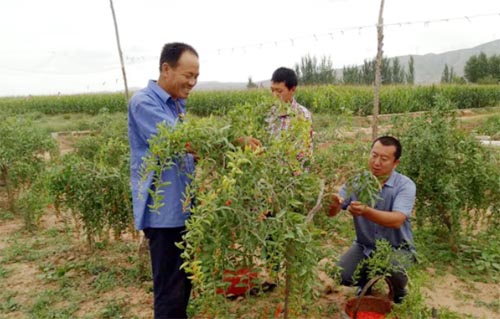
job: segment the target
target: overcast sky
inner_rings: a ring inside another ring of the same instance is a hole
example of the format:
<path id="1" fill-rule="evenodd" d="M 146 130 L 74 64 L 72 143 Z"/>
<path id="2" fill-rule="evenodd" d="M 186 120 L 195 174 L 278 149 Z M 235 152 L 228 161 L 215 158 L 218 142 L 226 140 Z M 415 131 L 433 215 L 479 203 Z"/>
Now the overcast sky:
<path id="1" fill-rule="evenodd" d="M 149 79 L 157 79 L 159 54 L 164 42 L 181 41 L 193 45 L 201 56 L 200 81 L 239 82 L 269 80 L 273 70 L 280 66 L 294 67 L 303 56 L 330 57 L 335 67 L 358 64 L 375 56 L 377 47 L 376 30 L 380 0 L 255 0 L 249 1 L 227 0 L 114 0 L 122 49 L 125 59 L 129 87 L 143 87 Z M 122 90 L 123 84 L 115 34 L 109 0 L 0 0 L 0 96 L 15 95 L 64 94 Z M 386 0 L 384 12 L 384 54 L 389 57 L 401 55 L 436 53 L 471 47 L 500 38 L 500 0 Z"/>

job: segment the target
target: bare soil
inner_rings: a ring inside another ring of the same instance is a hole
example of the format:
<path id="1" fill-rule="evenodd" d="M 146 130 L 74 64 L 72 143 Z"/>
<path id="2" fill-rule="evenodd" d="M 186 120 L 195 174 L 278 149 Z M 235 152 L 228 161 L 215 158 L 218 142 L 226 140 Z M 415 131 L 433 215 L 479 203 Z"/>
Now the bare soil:
<path id="1" fill-rule="evenodd" d="M 428 306 L 438 309 L 445 309 L 462 314 L 485 319 L 499 318 L 500 314 L 484 306 L 500 301 L 500 287 L 496 284 L 491 284 L 476 282 L 465 282 L 450 273 L 443 275 L 436 275 L 433 269 L 429 269 L 430 278 L 428 287 L 423 288 L 422 292 Z M 9 276 L 3 277 L 1 286 L 15 293 L 17 302 L 29 304 L 34 292 L 42 292 L 56 287 L 48 287 L 46 282 L 40 279 L 42 273 L 36 261 L 30 262 L 24 261 L 3 265 Z M 130 316 L 136 316 L 140 318 L 152 318 L 152 293 L 145 288 L 131 287 L 119 287 L 109 292 L 103 293 L 98 300 L 86 300 L 80 304 L 76 315 L 78 319 L 85 314 L 101 308 L 103 304 L 111 300 L 124 302 L 130 310 Z M 322 283 L 319 304 L 324 308 L 342 309 L 346 300 L 355 296 L 353 288 L 343 287 L 336 285 L 331 278 L 321 272 L 320 279 Z M 16 219 L 11 220 L 0 220 L 0 252 L 6 250 L 12 244 L 9 239 L 22 228 L 22 222 Z M 55 216 L 54 212 L 49 212 L 41 219 L 41 228 L 53 227 L 58 224 L 62 227 L 62 221 Z M 21 318 L 27 318 L 24 313 L 16 312 L 0 315 L 4 319 Z M 75 258 L 78 258 L 78 251 L 84 251 L 84 242 L 75 237 L 74 247 L 77 252 Z M 270 293 L 262 298 L 262 302 L 267 302 L 274 297 L 277 293 Z M 242 303 L 242 299 L 233 300 L 236 308 Z M 124 240 L 134 241 L 139 246 L 138 239 L 129 238 Z M 338 314 L 323 318 L 341 318 Z M 4 254 L 0 253 L 0 261 Z"/>
<path id="2" fill-rule="evenodd" d="M 429 269 L 430 280 L 428 286 L 423 288 L 422 293 L 428 306 L 440 309 L 445 309 L 474 318 L 489 319 L 500 318 L 500 314 L 489 308 L 485 305 L 496 303 L 500 301 L 500 285 L 476 282 L 465 282 L 450 273 L 443 275 L 437 275 L 433 269 Z M 37 292 L 43 292 L 49 288 L 40 277 L 42 273 L 35 261 L 25 261 L 8 264 L 2 264 L 7 276 L 1 277 L 0 287 L 15 293 L 16 301 L 22 303 L 31 303 L 30 299 Z M 80 317 L 101 307 L 104 302 L 111 300 L 120 300 L 127 304 L 130 317 L 147 318 L 153 318 L 152 303 L 152 293 L 146 288 L 131 287 L 127 288 L 121 287 L 109 292 L 103 293 L 98 300 L 88 300 L 80 304 L 76 316 Z M 322 283 L 320 288 L 321 296 L 319 303 L 323 308 L 342 309 L 346 300 L 354 296 L 354 289 L 335 285 L 332 279 L 322 273 L 319 278 Z M 22 229 L 22 221 L 18 218 L 4 220 L 0 218 L 0 262 L 4 257 L 4 251 L 12 245 L 11 238 Z M 46 213 L 42 218 L 40 224 L 41 229 L 45 229 L 64 226 L 64 222 L 58 217 L 52 209 L 48 209 Z M 75 134 L 61 134 L 56 136 L 62 154 L 72 151 L 75 140 Z M 0 318 L 10 319 L 19 318 L 29 318 L 26 314 L 16 311 L 4 314 L 0 307 Z M 78 258 L 78 252 L 82 250 L 85 243 L 76 234 L 74 244 L 76 258 Z M 346 134 L 369 137 L 370 129 L 362 128 L 357 133 L 347 132 Z M 464 118 L 482 117 L 486 115 L 476 115 L 465 111 L 460 115 Z M 129 237 L 121 239 L 135 243 L 139 246 L 139 240 Z M 237 298 L 234 302 L 236 307 L 244 301 Z M 0 197 L 0 210 L 4 205 L 5 199 Z M 273 292 L 262 300 L 273 298 Z M 336 317 L 331 316 L 327 318 L 342 318 L 337 312 Z"/>
<path id="3" fill-rule="evenodd" d="M 478 282 L 464 282 L 452 274 L 448 273 L 443 276 L 435 276 L 433 270 L 429 269 L 431 276 L 429 287 L 425 287 L 422 292 L 426 299 L 427 305 L 436 309 L 445 308 L 458 313 L 470 315 L 479 318 L 491 319 L 496 318 L 500 318 L 500 313 L 493 311 L 483 305 L 487 304 L 491 304 L 500 300 L 500 286 L 497 284 L 490 284 Z"/>

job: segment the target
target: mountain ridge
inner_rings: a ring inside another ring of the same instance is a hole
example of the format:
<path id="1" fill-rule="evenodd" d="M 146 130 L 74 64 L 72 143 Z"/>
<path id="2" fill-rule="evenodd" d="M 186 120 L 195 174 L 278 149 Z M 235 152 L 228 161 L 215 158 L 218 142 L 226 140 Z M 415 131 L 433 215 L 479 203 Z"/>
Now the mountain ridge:
<path id="1" fill-rule="evenodd" d="M 457 76 L 464 76 L 464 68 L 468 59 L 474 55 L 479 55 L 482 51 L 488 56 L 500 54 L 500 38 L 474 47 L 449 51 L 438 54 L 430 53 L 423 55 L 413 55 L 415 70 L 415 83 L 420 84 L 426 84 L 439 83 L 446 63 L 449 68 L 453 68 L 454 72 Z M 396 56 L 395 58 L 399 58 L 401 65 L 407 66 L 411 55 Z"/>
<path id="2" fill-rule="evenodd" d="M 415 74 L 415 84 L 428 84 L 439 83 L 446 63 L 449 68 L 453 68 L 454 73 L 458 76 L 464 76 L 463 70 L 468 59 L 474 55 L 477 55 L 483 52 L 488 56 L 500 54 L 500 39 L 491 41 L 473 47 L 443 52 L 444 53 L 429 53 L 421 55 L 407 55 L 388 57 L 390 59 L 398 58 L 401 64 L 407 71 L 409 58 L 413 56 L 414 60 Z M 198 83 L 194 90 L 233 90 L 246 89 L 247 82 L 230 82 L 204 81 Z M 269 87 L 269 80 L 255 82 L 258 86 Z M 336 69 L 337 78 L 342 78 L 342 69 Z"/>

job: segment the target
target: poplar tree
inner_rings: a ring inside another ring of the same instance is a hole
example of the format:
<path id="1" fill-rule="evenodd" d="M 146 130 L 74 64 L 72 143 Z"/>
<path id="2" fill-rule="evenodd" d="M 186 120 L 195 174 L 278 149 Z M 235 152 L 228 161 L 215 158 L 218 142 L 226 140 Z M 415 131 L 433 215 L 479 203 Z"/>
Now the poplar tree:
<path id="1" fill-rule="evenodd" d="M 410 56 L 410 58 L 408 62 L 408 72 L 406 75 L 406 80 L 407 84 L 412 84 L 413 86 L 415 79 L 415 73 L 414 64 L 414 60 L 413 56 Z"/>

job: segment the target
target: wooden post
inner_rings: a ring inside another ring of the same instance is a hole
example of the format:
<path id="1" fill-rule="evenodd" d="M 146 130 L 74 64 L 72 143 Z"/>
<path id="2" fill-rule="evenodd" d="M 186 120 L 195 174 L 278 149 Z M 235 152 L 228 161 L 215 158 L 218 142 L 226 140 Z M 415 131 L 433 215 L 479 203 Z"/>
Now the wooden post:
<path id="1" fill-rule="evenodd" d="M 117 43 L 118 50 L 121 64 L 122 74 L 124 82 L 125 90 L 125 97 L 127 102 L 128 102 L 129 96 L 127 80 L 126 76 L 125 67 L 123 59 L 123 56 L 120 43 L 118 28 L 115 12 L 113 4 L 113 0 L 110 0 L 110 4 L 113 18 Z"/>
<path id="2" fill-rule="evenodd" d="M 379 104 L 379 100 L 381 81 L 381 67 L 383 55 L 383 16 L 384 0 L 381 0 L 378 22 L 377 26 L 378 42 L 377 55 L 376 59 L 375 72 L 374 95 L 374 102 L 372 122 L 372 140 L 376 139 L 378 135 L 378 126 Z"/>

